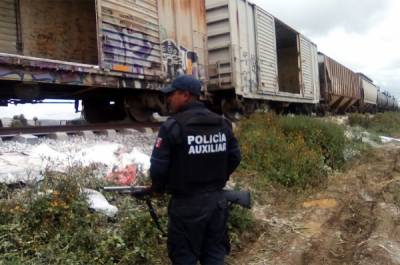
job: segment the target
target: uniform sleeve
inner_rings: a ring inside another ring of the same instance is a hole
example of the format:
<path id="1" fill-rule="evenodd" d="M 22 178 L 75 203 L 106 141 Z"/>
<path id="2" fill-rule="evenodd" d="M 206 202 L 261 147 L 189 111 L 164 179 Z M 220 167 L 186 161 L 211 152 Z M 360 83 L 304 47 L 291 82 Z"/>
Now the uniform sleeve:
<path id="1" fill-rule="evenodd" d="M 228 178 L 235 170 L 239 165 L 242 158 L 241 155 L 239 144 L 237 139 L 233 133 L 232 126 L 230 122 L 226 121 L 229 129 L 228 146 Z"/>
<path id="2" fill-rule="evenodd" d="M 168 171 L 170 163 L 171 144 L 171 140 L 169 135 L 170 127 L 174 124 L 169 120 L 161 126 L 155 143 L 153 149 L 150 161 L 151 162 L 150 171 L 150 177 L 152 181 L 152 191 L 156 193 L 164 193 L 167 181 Z"/>

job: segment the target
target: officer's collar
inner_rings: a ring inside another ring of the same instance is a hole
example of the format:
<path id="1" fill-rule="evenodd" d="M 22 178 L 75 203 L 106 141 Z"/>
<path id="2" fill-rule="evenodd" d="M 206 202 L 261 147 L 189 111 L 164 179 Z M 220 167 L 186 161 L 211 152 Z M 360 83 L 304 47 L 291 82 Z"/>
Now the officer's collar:
<path id="1" fill-rule="evenodd" d="M 195 101 L 191 102 L 181 108 L 180 112 L 186 111 L 192 109 L 199 108 L 203 108 L 205 107 L 204 103 L 198 101 Z"/>

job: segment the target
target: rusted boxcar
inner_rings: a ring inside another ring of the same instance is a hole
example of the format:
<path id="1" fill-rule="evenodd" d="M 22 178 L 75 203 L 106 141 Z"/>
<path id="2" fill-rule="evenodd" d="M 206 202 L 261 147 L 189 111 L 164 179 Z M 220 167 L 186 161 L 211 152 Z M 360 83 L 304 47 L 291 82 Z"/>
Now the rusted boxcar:
<path id="1" fill-rule="evenodd" d="M 251 3 L 246 0 L 206 0 L 209 55 L 209 75 L 210 79 L 208 88 L 211 93 L 224 95 L 223 108 L 235 107 L 235 103 L 226 101 L 227 95 L 233 96 L 233 100 L 239 99 L 237 106 L 241 103 L 268 102 L 279 106 L 318 104 L 319 98 L 317 46 L 299 33 L 258 6 Z"/>
<path id="2" fill-rule="evenodd" d="M 351 70 L 327 56 L 319 52 L 319 72 L 321 92 L 321 105 L 324 110 L 328 110 L 334 113 L 343 113 L 351 109 L 353 106 L 358 105 L 361 99 L 362 91 L 360 77 Z"/>
<path id="3" fill-rule="evenodd" d="M 5 102 L 11 98 L 26 102 L 48 98 L 83 99 L 86 118 L 93 121 L 116 119 L 122 119 L 126 112 L 137 119 L 146 119 L 152 110 L 164 111 L 164 105 L 157 91 L 167 82 L 180 73 L 192 74 L 202 80 L 207 81 L 206 67 L 207 63 L 205 9 L 204 1 L 176 0 L 67 0 L 60 1 L 48 0 L 0 0 L 0 87 L 0 101 Z"/>

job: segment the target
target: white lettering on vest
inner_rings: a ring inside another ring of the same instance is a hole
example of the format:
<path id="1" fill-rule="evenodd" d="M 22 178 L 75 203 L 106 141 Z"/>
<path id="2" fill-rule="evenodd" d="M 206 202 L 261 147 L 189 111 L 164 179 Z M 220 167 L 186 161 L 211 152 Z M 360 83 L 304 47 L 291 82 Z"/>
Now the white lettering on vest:
<path id="1" fill-rule="evenodd" d="M 195 137 L 193 136 L 188 136 L 188 145 L 190 146 L 195 139 Z"/>
<path id="2" fill-rule="evenodd" d="M 227 138 L 225 134 L 226 133 L 217 133 L 219 134 L 207 135 L 195 135 L 197 136 L 191 135 L 187 136 L 187 143 L 189 147 L 188 155 L 192 155 L 209 154 L 222 152 L 226 152 L 227 150 Z"/>

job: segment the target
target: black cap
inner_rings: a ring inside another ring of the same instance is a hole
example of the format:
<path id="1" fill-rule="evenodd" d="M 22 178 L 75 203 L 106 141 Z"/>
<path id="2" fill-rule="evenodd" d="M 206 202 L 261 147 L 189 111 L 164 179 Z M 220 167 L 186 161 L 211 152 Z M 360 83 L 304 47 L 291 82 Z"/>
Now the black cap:
<path id="1" fill-rule="evenodd" d="M 192 76 L 190 75 L 181 75 L 174 79 L 171 85 L 169 85 L 161 89 L 161 92 L 166 93 L 166 94 L 171 93 L 177 90 L 187 91 L 194 95 L 199 96 L 200 96 L 201 92 L 201 82 Z"/>

